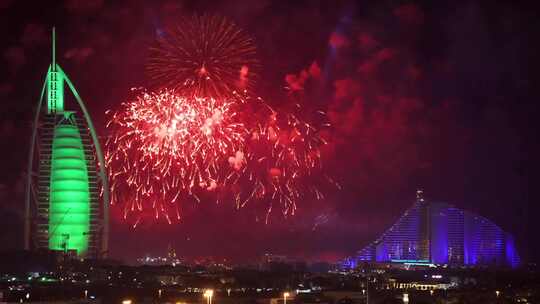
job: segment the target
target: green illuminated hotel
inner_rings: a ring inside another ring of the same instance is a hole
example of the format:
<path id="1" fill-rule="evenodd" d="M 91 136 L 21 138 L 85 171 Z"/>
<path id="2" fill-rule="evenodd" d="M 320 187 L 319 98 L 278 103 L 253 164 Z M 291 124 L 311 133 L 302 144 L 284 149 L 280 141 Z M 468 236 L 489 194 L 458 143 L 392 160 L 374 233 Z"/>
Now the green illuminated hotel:
<path id="1" fill-rule="evenodd" d="M 30 250 L 50 250 L 63 252 L 72 256 L 97 258 L 106 256 L 108 249 L 108 201 L 109 197 L 107 177 L 104 165 L 104 159 L 92 121 L 84 103 L 67 75 L 56 62 L 55 49 L 55 33 L 53 28 L 52 62 L 48 69 L 35 114 L 28 161 L 25 214 L 25 249 Z M 68 89 L 66 95 L 64 89 L 66 84 Z"/>

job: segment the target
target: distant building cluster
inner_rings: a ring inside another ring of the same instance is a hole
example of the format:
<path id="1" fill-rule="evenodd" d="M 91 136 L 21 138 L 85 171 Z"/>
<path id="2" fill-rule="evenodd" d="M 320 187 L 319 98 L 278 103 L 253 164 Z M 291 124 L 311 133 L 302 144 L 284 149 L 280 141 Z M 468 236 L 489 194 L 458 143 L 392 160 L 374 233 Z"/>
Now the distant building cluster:
<path id="1" fill-rule="evenodd" d="M 355 268 L 360 262 L 368 262 L 447 265 L 465 266 L 486 265 L 518 267 L 520 259 L 512 236 L 484 217 L 460 209 L 445 203 L 426 202 L 422 196 L 422 191 L 418 190 L 416 202 L 400 217 L 396 223 L 392 226 L 377 239 L 359 251 L 356 256 L 345 259 L 341 265 L 346 269 Z"/>
<path id="2" fill-rule="evenodd" d="M 177 258 L 176 250 L 169 244 L 166 257 L 153 257 L 148 255 L 144 257 L 140 258 L 137 259 L 137 261 L 140 265 L 159 266 L 164 266 L 166 265 L 175 266 L 184 264 L 184 261 L 178 257 Z"/>
<path id="3" fill-rule="evenodd" d="M 322 269 L 323 271 L 327 271 L 331 268 L 329 264 L 319 263 L 313 263 L 308 265 L 305 261 L 289 257 L 285 255 L 274 254 L 270 253 L 265 253 L 260 259 L 258 266 L 258 270 L 265 271 L 304 271 L 308 270 L 317 272 L 321 271 L 318 268 Z"/>

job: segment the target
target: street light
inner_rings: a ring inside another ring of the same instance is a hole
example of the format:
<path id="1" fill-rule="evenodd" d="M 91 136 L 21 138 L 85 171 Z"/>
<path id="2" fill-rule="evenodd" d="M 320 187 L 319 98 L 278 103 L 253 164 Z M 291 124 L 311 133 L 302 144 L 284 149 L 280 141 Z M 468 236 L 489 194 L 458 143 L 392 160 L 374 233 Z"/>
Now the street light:
<path id="1" fill-rule="evenodd" d="M 366 304 L 369 304 L 369 276 L 366 276 Z"/>
<path id="2" fill-rule="evenodd" d="M 284 292 L 283 294 L 284 304 L 286 304 L 287 299 L 290 295 L 289 292 Z"/>
<path id="3" fill-rule="evenodd" d="M 409 297 L 408 293 L 404 293 L 403 296 L 403 303 L 409 303 Z"/>
<path id="4" fill-rule="evenodd" d="M 213 291 L 212 289 L 209 289 L 205 290 L 205 291 L 203 295 L 206 299 L 207 297 L 207 304 L 212 304 Z"/>

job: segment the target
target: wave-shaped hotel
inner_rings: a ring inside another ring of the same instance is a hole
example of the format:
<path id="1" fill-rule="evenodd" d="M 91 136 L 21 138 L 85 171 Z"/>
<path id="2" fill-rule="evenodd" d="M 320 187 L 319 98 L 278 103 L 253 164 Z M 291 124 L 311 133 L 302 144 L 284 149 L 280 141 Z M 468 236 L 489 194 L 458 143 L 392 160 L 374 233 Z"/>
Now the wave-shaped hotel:
<path id="1" fill-rule="evenodd" d="M 345 259 L 342 264 L 343 268 L 348 269 L 354 268 L 361 262 L 400 263 L 418 265 L 497 266 L 518 267 L 520 259 L 516 249 L 513 236 L 503 230 L 494 223 L 479 215 L 455 207 L 446 203 L 428 202 L 423 199 L 421 190 L 419 190 L 414 204 L 385 232 L 381 236 L 358 252 L 356 256 Z"/>

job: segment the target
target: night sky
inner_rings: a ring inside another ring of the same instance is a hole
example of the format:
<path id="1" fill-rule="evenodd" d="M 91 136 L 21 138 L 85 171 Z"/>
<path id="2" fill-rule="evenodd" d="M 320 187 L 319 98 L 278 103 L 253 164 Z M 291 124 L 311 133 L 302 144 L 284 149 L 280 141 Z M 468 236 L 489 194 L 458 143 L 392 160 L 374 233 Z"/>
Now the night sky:
<path id="1" fill-rule="evenodd" d="M 58 60 L 85 100 L 101 137 L 106 135 L 104 111 L 117 108 L 129 96 L 130 88 L 149 86 L 149 80 L 145 72 L 148 49 L 164 25 L 186 15 L 209 13 L 227 16 L 254 38 L 261 67 L 254 91 L 277 108 L 286 108 L 291 98 L 302 101 L 306 110 L 324 110 L 332 126 L 324 135 L 330 142 L 322 151 L 326 172 L 342 184 L 342 190 L 327 188 L 325 201 L 302 200 L 297 215 L 285 218 L 276 215 L 267 226 L 251 208 L 236 210 L 232 202 L 187 202 L 181 224 L 147 223 L 135 229 L 121 219 L 119 206 L 112 207 L 111 257 L 130 261 L 147 254 L 164 254 L 170 243 L 180 255 L 190 258 L 209 257 L 239 261 L 252 260 L 266 252 L 285 254 L 300 258 L 334 261 L 354 253 L 383 232 L 414 201 L 416 188 L 423 188 L 429 200 L 448 202 L 487 217 L 515 236 L 523 259 L 538 261 L 540 257 L 537 180 L 539 167 L 538 120 L 538 64 L 540 23 L 531 4 L 496 1 L 390 1 L 280 1 L 258 0 L 210 1 L 115 1 L 93 0 L 33 1 L 0 0 L 1 37 L 0 52 L 0 97 L 3 105 L 0 118 L 0 250 L 22 249 L 22 228 L 24 176 L 32 117 L 50 59 L 50 28 L 56 25 Z"/>

